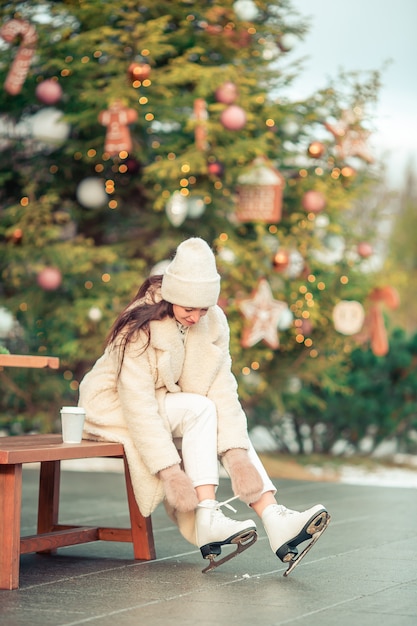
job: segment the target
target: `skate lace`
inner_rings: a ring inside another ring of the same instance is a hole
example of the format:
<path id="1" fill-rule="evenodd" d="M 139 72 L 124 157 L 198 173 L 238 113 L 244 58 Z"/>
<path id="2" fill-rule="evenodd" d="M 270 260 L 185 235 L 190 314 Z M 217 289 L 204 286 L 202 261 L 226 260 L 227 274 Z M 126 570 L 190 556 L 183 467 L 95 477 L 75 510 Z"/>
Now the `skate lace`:
<path id="1" fill-rule="evenodd" d="M 281 515 L 287 516 L 288 515 L 292 515 L 297 512 L 295 511 L 287 508 L 283 505 L 278 504 L 274 506 L 277 508 L 275 510 Z"/>
<path id="2" fill-rule="evenodd" d="M 212 501 L 211 500 L 210 504 L 202 502 L 198 505 L 199 507 L 212 509 L 217 512 L 223 515 L 223 514 L 220 508 L 224 506 L 235 513 L 237 512 L 236 509 L 229 504 L 232 501 L 238 499 L 238 496 L 234 496 L 222 502 Z"/>

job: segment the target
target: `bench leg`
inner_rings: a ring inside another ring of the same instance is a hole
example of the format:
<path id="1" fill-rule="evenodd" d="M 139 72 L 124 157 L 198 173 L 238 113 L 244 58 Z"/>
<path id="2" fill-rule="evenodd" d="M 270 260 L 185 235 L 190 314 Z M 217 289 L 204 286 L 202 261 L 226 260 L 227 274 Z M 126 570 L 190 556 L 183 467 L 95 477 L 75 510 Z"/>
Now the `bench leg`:
<path id="1" fill-rule="evenodd" d="M 129 508 L 131 528 L 132 538 L 134 553 L 134 558 L 140 560 L 152 560 L 156 558 L 151 517 L 143 517 L 138 507 L 134 494 L 128 464 L 124 456 L 125 476 L 128 502 Z"/>
<path id="2" fill-rule="evenodd" d="M 38 516 L 37 525 L 37 534 L 52 532 L 58 523 L 59 511 L 60 483 L 60 460 L 56 461 L 49 461 L 41 462 L 39 482 Z M 52 553 L 52 550 L 48 550 L 41 553 Z"/>
<path id="3" fill-rule="evenodd" d="M 17 589 L 19 585 L 20 545 L 21 506 L 22 498 L 22 464 L 4 465 L 0 466 L 0 589 Z"/>

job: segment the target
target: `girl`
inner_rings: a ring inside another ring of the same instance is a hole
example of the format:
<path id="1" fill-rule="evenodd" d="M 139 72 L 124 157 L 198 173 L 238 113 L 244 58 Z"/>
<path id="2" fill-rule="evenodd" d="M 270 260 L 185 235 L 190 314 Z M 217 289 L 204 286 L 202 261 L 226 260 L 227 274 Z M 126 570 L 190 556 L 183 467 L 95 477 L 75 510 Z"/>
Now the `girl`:
<path id="1" fill-rule="evenodd" d="M 231 556 L 215 562 L 222 545 L 235 543 L 239 552 L 256 541 L 256 524 L 253 520 L 238 521 L 224 515 L 220 507 L 229 504 L 216 501 L 216 489 L 219 483 L 218 463 L 219 459 L 230 476 L 234 495 L 249 505 L 262 520 L 273 551 L 280 559 L 294 566 L 297 560 L 297 545 L 312 538 L 317 539 L 331 519 L 323 505 L 317 505 L 301 513 L 287 509 L 275 501 L 276 490 L 249 440 L 246 417 L 238 399 L 236 378 L 232 375 L 229 348 L 229 329 L 225 315 L 217 303 L 220 291 L 220 281 L 213 252 L 205 241 L 199 238 L 190 238 L 179 245 L 174 258 L 162 276 L 152 276 L 145 281 L 132 301 L 115 321 L 107 340 L 105 351 L 81 383 L 79 404 L 86 409 L 85 437 L 119 442 L 124 445 L 138 506 L 144 516 L 149 516 L 162 500 L 186 539 L 199 547 L 204 558 L 211 559 L 210 569 Z"/>

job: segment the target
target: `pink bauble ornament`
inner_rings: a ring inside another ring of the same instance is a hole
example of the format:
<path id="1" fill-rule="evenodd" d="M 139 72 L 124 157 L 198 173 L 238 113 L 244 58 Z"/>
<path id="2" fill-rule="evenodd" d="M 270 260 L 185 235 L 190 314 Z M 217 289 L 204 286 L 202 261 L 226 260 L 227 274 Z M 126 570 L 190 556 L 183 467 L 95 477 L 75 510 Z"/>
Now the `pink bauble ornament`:
<path id="1" fill-rule="evenodd" d="M 357 251 L 359 255 L 363 258 L 367 258 L 371 256 L 373 253 L 373 249 L 371 245 L 367 242 L 360 242 L 357 247 Z"/>
<path id="2" fill-rule="evenodd" d="M 246 113 L 240 106 L 236 105 L 230 105 L 221 113 L 220 118 L 221 123 L 225 129 L 230 130 L 241 130 L 245 126 L 246 122 Z"/>
<path id="3" fill-rule="evenodd" d="M 227 81 L 221 85 L 216 89 L 215 93 L 215 97 L 217 101 L 221 103 L 230 105 L 236 101 L 238 95 L 238 91 L 236 85 L 230 81 Z"/>
<path id="4" fill-rule="evenodd" d="M 59 269 L 55 267 L 47 267 L 41 270 L 37 276 L 37 282 L 40 287 L 46 291 L 52 291 L 57 289 L 61 285 L 62 281 L 62 275 Z"/>
<path id="5" fill-rule="evenodd" d="M 218 161 L 212 161 L 208 163 L 207 167 L 209 174 L 215 176 L 220 177 L 222 176 L 224 172 L 224 168 L 223 164 Z"/>
<path id="6" fill-rule="evenodd" d="M 313 190 L 308 190 L 304 195 L 301 202 L 303 208 L 307 211 L 315 213 L 322 211 L 326 205 L 326 199 L 324 195 L 320 192 Z"/>
<path id="7" fill-rule="evenodd" d="M 59 83 L 53 79 L 49 79 L 43 81 L 36 86 L 35 94 L 39 101 L 47 105 L 53 105 L 59 102 L 62 96 L 62 89 Z"/>

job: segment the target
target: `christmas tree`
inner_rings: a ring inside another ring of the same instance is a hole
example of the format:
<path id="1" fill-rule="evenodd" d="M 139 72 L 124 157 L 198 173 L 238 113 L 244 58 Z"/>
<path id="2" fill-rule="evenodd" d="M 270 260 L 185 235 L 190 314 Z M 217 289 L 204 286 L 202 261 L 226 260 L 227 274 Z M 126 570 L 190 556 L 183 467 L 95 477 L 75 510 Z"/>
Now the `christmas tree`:
<path id="1" fill-rule="evenodd" d="M 3 345 L 12 353 L 59 356 L 60 372 L 5 370 L 1 371 L 3 421 L 24 422 L 23 428 L 52 428 L 60 405 L 77 403 L 79 381 L 100 354 L 110 325 L 149 273 L 161 272 L 180 241 L 194 235 L 203 237 L 214 247 L 223 278 L 220 303 L 230 320 L 233 366 L 250 423 L 267 423 L 288 409 L 308 411 L 303 385 L 336 390 L 343 382 L 343 363 L 352 346 L 371 340 L 374 332 L 369 311 L 376 278 L 366 265 L 373 253 L 374 223 L 367 208 L 378 173 L 368 146 L 372 108 L 377 98 L 379 74 L 342 76 L 306 100 L 294 102 L 285 97 L 285 90 L 300 68 L 292 49 L 308 27 L 287 0 L 166 1 L 98 0 L 51 2 L 4 2 L 0 11 L 2 45 L 0 107 L 0 235 L 1 239 L 0 288 Z"/>

